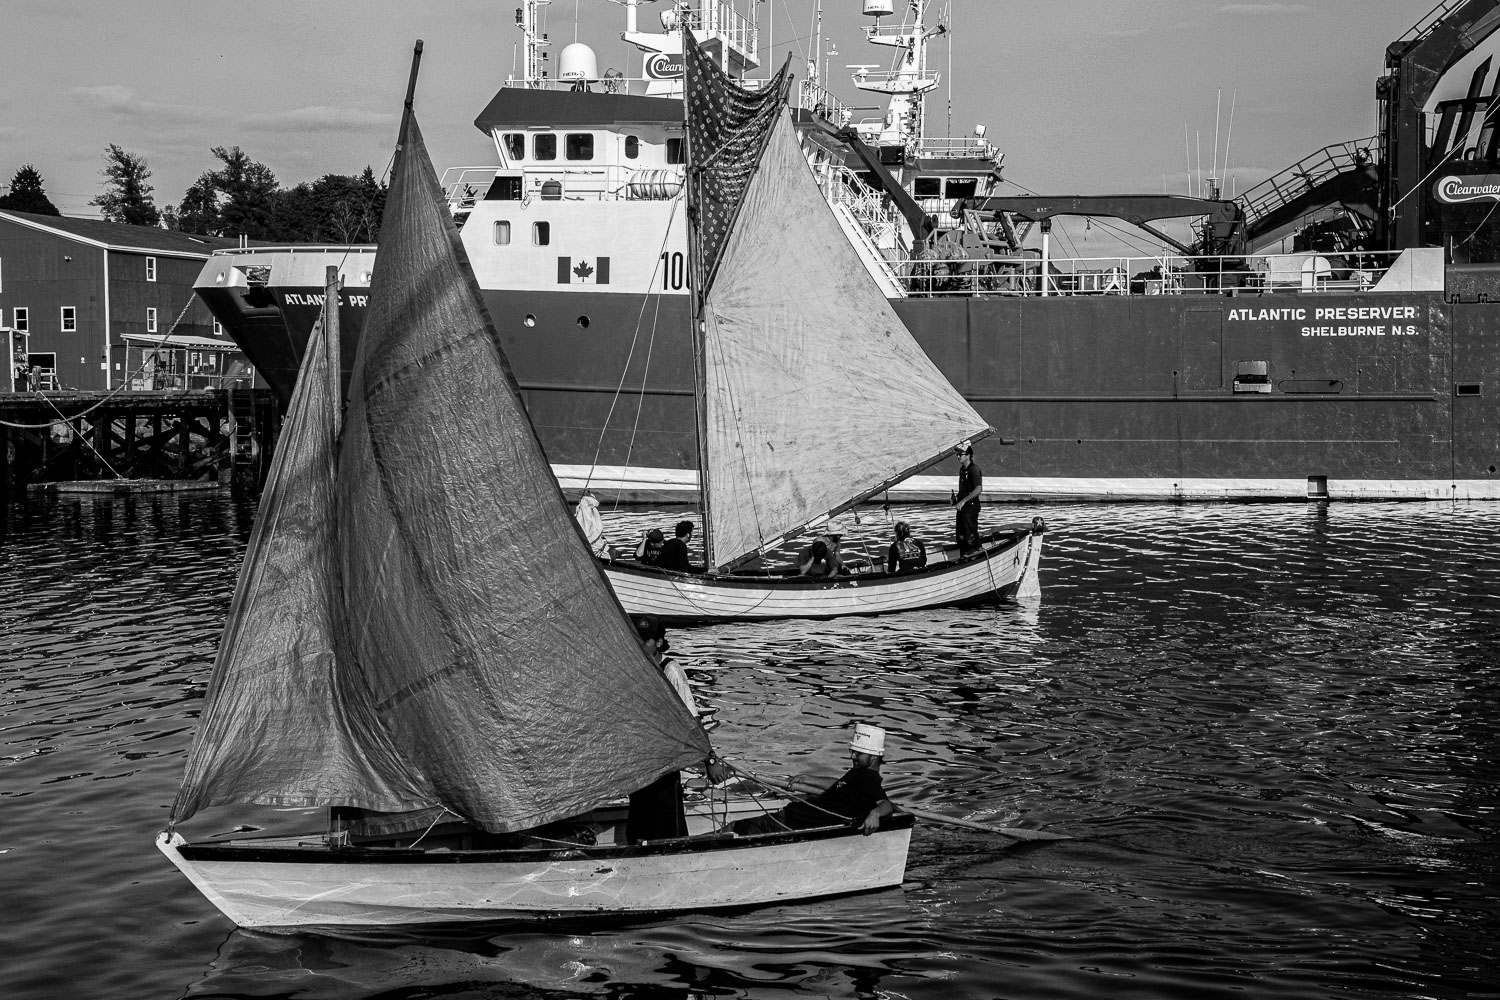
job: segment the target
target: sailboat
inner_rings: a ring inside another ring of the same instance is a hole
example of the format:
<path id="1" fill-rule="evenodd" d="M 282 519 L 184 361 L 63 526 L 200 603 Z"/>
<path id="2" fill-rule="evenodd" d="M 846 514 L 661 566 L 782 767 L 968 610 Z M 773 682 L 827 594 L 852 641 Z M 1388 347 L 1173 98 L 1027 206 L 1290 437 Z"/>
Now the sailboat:
<path id="1" fill-rule="evenodd" d="M 895 573 L 870 565 L 865 572 L 815 580 L 746 566 L 831 515 L 847 510 L 954 454 L 956 447 L 993 431 L 928 358 L 869 275 L 817 186 L 787 111 L 788 68 L 757 90 L 740 86 L 685 32 L 688 219 L 695 313 L 695 389 L 706 568 L 704 573 L 683 573 L 621 560 L 608 563 L 608 578 L 626 609 L 676 622 L 870 614 L 1040 594 L 1037 573 L 1045 527 L 1041 521 L 991 534 L 968 553 L 953 545 L 932 545 L 924 568 Z"/>
<path id="2" fill-rule="evenodd" d="M 156 845 L 219 910 L 242 927 L 366 926 L 713 909 L 834 895 L 900 884 L 913 820 L 899 813 L 868 838 L 846 825 L 763 836 L 722 835 L 630 844 L 620 834 L 618 800 L 663 776 L 705 761 L 708 737 L 649 658 L 572 519 L 528 418 L 449 215 L 413 112 L 414 59 L 367 320 L 342 417 L 334 308 L 328 310 L 304 359 L 275 462 L 241 572 L 179 792 Z M 188 840 L 176 828 L 201 810 L 238 803 L 329 811 L 316 831 Z M 325 301 L 337 302 L 336 276 Z"/>

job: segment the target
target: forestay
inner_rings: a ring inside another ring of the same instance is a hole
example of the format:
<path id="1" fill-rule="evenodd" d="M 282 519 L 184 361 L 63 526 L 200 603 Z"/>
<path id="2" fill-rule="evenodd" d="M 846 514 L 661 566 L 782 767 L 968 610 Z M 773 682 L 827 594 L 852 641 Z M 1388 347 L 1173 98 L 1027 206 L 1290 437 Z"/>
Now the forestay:
<path id="1" fill-rule="evenodd" d="M 708 563 L 725 568 L 827 513 L 847 507 L 945 457 L 959 441 L 985 436 L 991 429 L 927 357 L 876 286 L 839 225 L 812 175 L 784 106 L 768 122 L 757 168 L 748 180 L 711 280 L 706 283 L 701 315 L 703 424 Z M 707 179 L 730 158 L 719 155 L 700 120 L 720 102 L 695 99 L 697 89 L 736 88 L 697 46 L 688 45 L 689 198 L 714 187 Z"/>
<path id="2" fill-rule="evenodd" d="M 525 828 L 583 812 L 705 757 L 707 737 L 645 654 L 568 512 L 525 413 L 409 108 L 384 219 L 369 308 L 355 365 L 336 474 L 328 471 L 330 414 L 301 410 L 281 441 L 284 453 L 261 520 L 281 527 L 256 534 L 175 819 L 204 804 L 238 801 L 359 806 L 388 812 L 440 808 L 494 832 Z M 272 606 L 271 582 L 293 591 Z"/>

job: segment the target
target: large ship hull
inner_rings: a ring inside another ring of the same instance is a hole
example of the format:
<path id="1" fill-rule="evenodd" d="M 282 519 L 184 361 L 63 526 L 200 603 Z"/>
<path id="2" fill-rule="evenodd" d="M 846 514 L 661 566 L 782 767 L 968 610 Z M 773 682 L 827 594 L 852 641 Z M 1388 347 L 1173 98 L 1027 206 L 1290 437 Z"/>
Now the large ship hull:
<path id="1" fill-rule="evenodd" d="M 1500 347 L 1500 267 L 1448 267 L 1441 290 L 1249 294 L 902 298 L 892 304 L 932 359 L 999 433 L 978 445 L 989 499 L 1158 499 L 1165 498 L 1500 499 Z M 544 447 L 554 466 L 613 467 L 681 486 L 696 462 L 687 296 L 573 289 L 487 289 L 484 296 Z M 198 291 L 271 387 L 285 398 L 322 299 L 316 254 L 299 253 L 295 269 L 267 250 L 255 256 L 282 276 L 253 289 L 218 276 L 243 272 L 247 259 L 241 250 L 209 260 Z M 359 281 L 374 253 L 349 256 L 340 314 L 346 358 L 352 358 L 364 314 L 365 290 Z M 1260 381 L 1241 374 L 1264 369 Z"/>

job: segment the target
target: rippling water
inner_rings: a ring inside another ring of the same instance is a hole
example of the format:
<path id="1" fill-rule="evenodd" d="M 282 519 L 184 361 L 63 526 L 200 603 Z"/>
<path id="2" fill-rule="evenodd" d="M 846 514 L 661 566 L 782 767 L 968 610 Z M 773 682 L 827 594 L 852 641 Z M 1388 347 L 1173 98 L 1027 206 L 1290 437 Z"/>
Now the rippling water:
<path id="1" fill-rule="evenodd" d="M 1039 606 L 675 630 L 673 651 L 692 673 L 700 700 L 718 709 L 717 749 L 740 764 L 774 772 L 840 769 L 849 722 L 870 719 L 891 730 L 886 786 L 896 800 L 952 815 L 1071 834 L 1075 840 L 1017 845 L 988 835 L 921 823 L 902 889 L 814 904 L 629 923 L 495 927 L 457 933 L 274 936 L 234 930 L 152 847 L 178 780 L 253 511 L 224 497 L 39 499 L 12 508 L 0 551 L 0 997 L 523 997 L 676 995 L 750 997 L 1500 997 L 1500 877 L 1495 808 L 1500 797 L 1500 505 L 1086 505 L 986 510 L 986 524 L 1041 514 L 1049 523 Z M 644 526 L 672 524 L 680 510 L 607 512 L 611 536 L 630 545 Z M 930 538 L 949 530 L 947 507 L 895 510 Z M 877 546 L 889 540 L 888 514 L 870 510 L 855 532 Z"/>

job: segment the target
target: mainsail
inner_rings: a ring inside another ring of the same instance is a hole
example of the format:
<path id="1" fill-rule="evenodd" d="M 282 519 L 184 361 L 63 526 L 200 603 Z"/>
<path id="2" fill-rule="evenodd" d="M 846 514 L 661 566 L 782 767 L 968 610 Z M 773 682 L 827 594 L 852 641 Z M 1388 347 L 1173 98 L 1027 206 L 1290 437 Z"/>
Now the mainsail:
<path id="1" fill-rule="evenodd" d="M 733 162 L 714 117 L 741 91 L 697 45 L 686 44 L 690 216 L 701 245 L 706 219 L 729 217 L 734 223 L 716 248 L 710 279 L 703 281 L 699 326 L 703 404 L 701 436 L 708 566 L 726 567 L 800 529 L 821 515 L 842 510 L 945 457 L 959 441 L 988 435 L 990 428 L 923 352 L 864 268 L 817 185 L 780 99 L 774 113 L 754 116 L 764 126 L 753 142 L 742 131 L 734 137 L 740 147 L 758 151 L 737 205 L 705 215 L 700 198 L 726 186 L 713 178 L 721 171 L 744 173 L 746 164 Z"/>
<path id="2" fill-rule="evenodd" d="M 347 805 L 386 812 L 443 809 L 493 832 L 520 829 L 578 814 L 704 758 L 708 739 L 641 646 L 567 509 L 527 418 L 409 106 L 386 208 L 369 309 L 355 364 L 335 473 L 328 468 L 330 449 L 310 413 L 283 437 L 284 459 L 270 493 L 296 493 L 311 523 L 297 535 L 258 530 L 246 567 L 286 562 L 281 582 L 297 587 L 298 597 L 264 638 L 233 617 L 204 719 L 220 718 L 228 705 L 248 718 L 214 728 L 212 763 L 190 765 L 176 819 L 202 805 L 233 801 Z M 333 782 L 321 764 L 303 757 L 331 741 L 355 764 Z M 250 780 L 259 770 L 294 772 L 309 790 L 298 798 Z M 255 761 L 232 769 L 238 783 L 217 778 L 240 753 Z M 267 661 L 279 668 L 266 682 L 253 675 Z M 303 724 L 282 726 L 275 717 L 290 710 Z M 320 351 L 308 350 L 303 364 L 316 366 Z M 313 687 L 316 703 L 297 703 Z M 290 559 L 286 545 L 307 551 Z"/>

